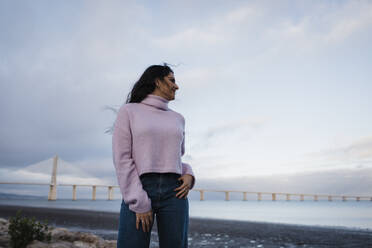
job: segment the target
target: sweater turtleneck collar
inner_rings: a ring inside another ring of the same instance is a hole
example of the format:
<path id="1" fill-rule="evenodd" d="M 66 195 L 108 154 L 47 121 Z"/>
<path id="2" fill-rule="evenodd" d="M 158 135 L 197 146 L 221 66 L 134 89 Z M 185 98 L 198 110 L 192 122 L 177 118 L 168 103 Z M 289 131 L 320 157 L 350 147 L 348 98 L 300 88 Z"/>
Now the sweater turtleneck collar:
<path id="1" fill-rule="evenodd" d="M 166 110 L 170 109 L 168 107 L 169 100 L 166 99 L 160 96 L 152 94 L 148 94 L 145 99 L 144 99 L 140 102 L 147 105 L 150 105 L 160 109 Z"/>

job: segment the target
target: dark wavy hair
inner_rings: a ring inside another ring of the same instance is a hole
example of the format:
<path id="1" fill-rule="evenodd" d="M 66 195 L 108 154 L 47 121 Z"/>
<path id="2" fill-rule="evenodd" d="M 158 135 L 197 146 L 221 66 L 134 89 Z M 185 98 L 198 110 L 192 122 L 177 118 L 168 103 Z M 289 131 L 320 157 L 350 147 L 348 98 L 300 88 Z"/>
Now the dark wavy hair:
<path id="1" fill-rule="evenodd" d="M 152 65 L 147 68 L 143 73 L 139 79 L 134 85 L 132 89 L 127 96 L 126 103 L 138 103 L 142 101 L 146 96 L 154 91 L 156 87 L 155 79 L 163 80 L 170 72 L 174 73 L 172 69 L 167 65 L 171 65 L 163 62 L 163 65 Z M 112 134 L 113 132 L 114 124 L 105 130 L 105 133 Z M 107 106 L 104 108 L 112 111 L 116 114 L 118 113 L 118 109 L 111 107 Z"/>
<path id="2" fill-rule="evenodd" d="M 158 79 L 162 81 L 170 72 L 174 73 L 172 69 L 168 66 L 170 64 L 164 63 L 162 64 L 164 65 L 152 65 L 147 68 L 143 73 L 139 79 L 134 85 L 131 91 L 128 95 L 126 101 L 126 103 L 138 103 L 142 101 L 146 96 L 154 91 L 156 87 L 155 80 Z"/>

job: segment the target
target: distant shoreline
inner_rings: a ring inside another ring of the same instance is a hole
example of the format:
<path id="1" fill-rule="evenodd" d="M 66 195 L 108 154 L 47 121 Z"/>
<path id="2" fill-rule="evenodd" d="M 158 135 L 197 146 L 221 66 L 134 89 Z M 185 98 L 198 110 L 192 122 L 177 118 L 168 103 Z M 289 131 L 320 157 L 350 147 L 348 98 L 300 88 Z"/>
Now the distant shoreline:
<path id="1" fill-rule="evenodd" d="M 254 242 L 260 242 L 266 246 L 268 245 L 289 244 L 295 245 L 308 244 L 317 245 L 315 244 L 331 245 L 328 247 L 342 247 L 346 244 L 372 245 L 372 230 L 368 229 L 362 229 L 313 226 L 247 221 L 225 220 L 201 218 L 190 218 L 189 235 L 196 242 L 203 239 L 207 239 L 215 244 L 224 240 L 234 240 L 234 245 L 242 245 Z M 22 216 L 35 216 L 36 219 L 43 222 L 47 219 L 49 225 L 68 228 L 95 233 L 105 239 L 116 239 L 119 217 L 119 213 L 98 211 L 54 208 L 31 207 L 8 205 L 0 205 L 0 217 L 8 219 L 16 214 L 17 210 L 22 210 Z M 156 223 L 154 223 L 152 231 L 156 231 Z M 229 247 L 235 247 L 230 244 Z"/>

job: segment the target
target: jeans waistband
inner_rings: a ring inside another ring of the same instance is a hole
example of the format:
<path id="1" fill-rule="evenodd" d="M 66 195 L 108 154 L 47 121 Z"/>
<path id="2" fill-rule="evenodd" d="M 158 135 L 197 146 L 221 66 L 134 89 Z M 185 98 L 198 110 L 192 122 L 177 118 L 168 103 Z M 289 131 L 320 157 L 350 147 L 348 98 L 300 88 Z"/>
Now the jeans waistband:
<path id="1" fill-rule="evenodd" d="M 167 173 L 150 172 L 149 173 L 145 173 L 140 176 L 140 179 L 147 178 L 156 178 L 162 176 L 160 177 L 173 178 L 177 179 L 182 175 L 175 173 L 171 173 L 167 172 Z"/>

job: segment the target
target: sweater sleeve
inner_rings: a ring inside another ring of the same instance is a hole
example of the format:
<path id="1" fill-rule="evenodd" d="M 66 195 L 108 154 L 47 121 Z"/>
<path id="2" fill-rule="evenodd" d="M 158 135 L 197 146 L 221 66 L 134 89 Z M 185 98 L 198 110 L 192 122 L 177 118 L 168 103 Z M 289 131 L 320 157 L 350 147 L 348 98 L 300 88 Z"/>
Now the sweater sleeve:
<path id="1" fill-rule="evenodd" d="M 132 157 L 132 137 L 128 112 L 124 104 L 118 112 L 113 131 L 112 142 L 113 162 L 115 167 L 117 178 L 120 189 L 124 202 L 129 205 L 129 209 L 137 213 L 142 213 L 150 211 L 152 209 L 151 204 L 151 200 L 142 186 L 135 163 Z"/>
<path id="2" fill-rule="evenodd" d="M 192 185 L 190 189 L 192 189 L 194 187 L 195 183 L 195 176 L 193 172 L 192 167 L 187 163 L 182 162 L 182 175 L 187 174 L 193 176 L 193 180 Z M 185 152 L 185 132 L 183 132 L 183 139 L 181 147 L 181 155 L 183 156 Z"/>

